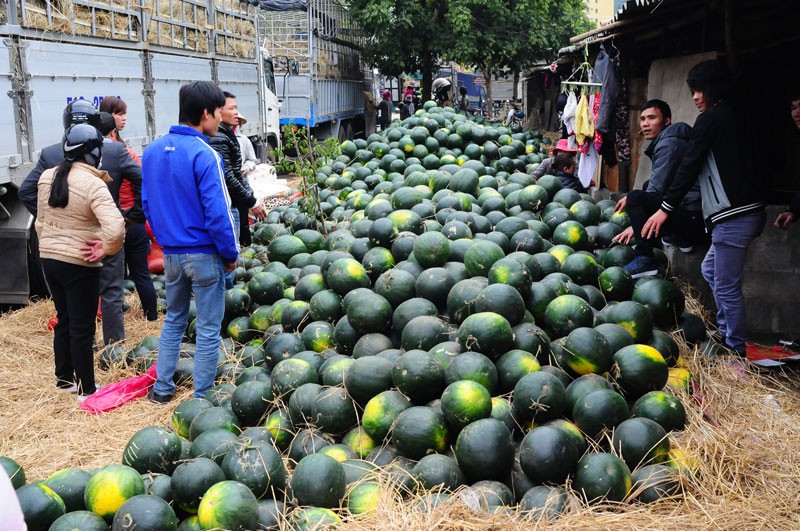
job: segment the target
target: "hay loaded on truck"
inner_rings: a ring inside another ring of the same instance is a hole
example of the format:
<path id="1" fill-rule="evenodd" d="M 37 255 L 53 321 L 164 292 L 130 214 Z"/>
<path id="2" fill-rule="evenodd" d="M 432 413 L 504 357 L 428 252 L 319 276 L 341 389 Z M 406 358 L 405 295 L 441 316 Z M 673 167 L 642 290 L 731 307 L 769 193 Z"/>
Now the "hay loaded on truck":
<path id="1" fill-rule="evenodd" d="M 259 146 L 279 146 L 278 102 L 275 92 L 272 62 L 257 45 L 257 7 L 235 0 L 25 0 L 0 3 L 0 95 L 0 155 L 0 304 L 24 304 L 30 292 L 41 292 L 41 274 L 31 258 L 30 246 L 36 244 L 32 218 L 18 199 L 16 189 L 35 164 L 42 148 L 62 140 L 62 111 L 70 100 L 84 98 L 98 105 L 103 96 L 116 95 L 128 104 L 128 122 L 121 136 L 139 154 L 150 141 L 166 132 L 178 119 L 178 90 L 182 84 L 196 80 L 212 80 L 236 95 L 239 107 L 248 120 L 243 130 Z"/>
<path id="2" fill-rule="evenodd" d="M 372 92 L 371 73 L 362 69 L 360 54 L 364 40 L 363 30 L 355 26 L 346 7 L 338 0 L 261 0 L 259 14 L 259 30 L 266 53 L 275 61 L 276 93 L 281 102 L 280 126 L 291 124 L 310 128 L 316 138 L 338 137 L 341 141 L 365 134 L 365 91 Z"/>

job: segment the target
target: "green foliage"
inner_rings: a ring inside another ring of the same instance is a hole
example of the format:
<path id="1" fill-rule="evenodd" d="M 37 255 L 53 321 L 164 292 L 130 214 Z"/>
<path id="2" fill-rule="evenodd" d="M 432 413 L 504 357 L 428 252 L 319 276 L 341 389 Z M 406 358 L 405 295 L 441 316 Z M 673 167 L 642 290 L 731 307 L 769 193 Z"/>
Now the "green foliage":
<path id="1" fill-rule="evenodd" d="M 320 168 L 341 154 L 341 149 L 337 138 L 331 137 L 321 142 L 312 136 L 309 129 L 291 124 L 287 124 L 283 130 L 283 146 L 274 152 L 276 171 L 281 174 L 293 174 L 301 178 L 300 189 L 303 196 L 300 203 L 301 210 L 315 220 L 319 231 L 325 233 L 324 221 L 324 215 L 320 207 L 319 188 L 315 182 Z"/>

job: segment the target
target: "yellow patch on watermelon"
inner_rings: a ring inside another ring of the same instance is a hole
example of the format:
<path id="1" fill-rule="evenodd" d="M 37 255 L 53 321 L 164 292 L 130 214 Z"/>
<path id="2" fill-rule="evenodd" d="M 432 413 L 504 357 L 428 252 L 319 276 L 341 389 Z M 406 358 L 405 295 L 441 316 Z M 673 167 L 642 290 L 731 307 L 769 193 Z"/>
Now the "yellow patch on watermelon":
<path id="1" fill-rule="evenodd" d="M 573 356 L 566 364 L 575 372 L 581 375 L 584 375 L 597 372 L 598 367 L 588 359 L 581 357 Z"/>
<path id="2" fill-rule="evenodd" d="M 563 262 L 570 253 L 566 252 L 566 250 L 559 248 L 550 248 L 550 254 L 554 256 L 560 263 L 564 263 Z"/>
<path id="3" fill-rule="evenodd" d="M 87 509 L 88 509 L 104 518 L 112 517 L 123 503 L 128 499 L 120 490 L 119 485 L 111 483 L 106 483 L 88 494 Z"/>
<path id="4" fill-rule="evenodd" d="M 618 325 L 624 328 L 632 337 L 636 338 L 638 335 L 635 321 L 621 321 L 616 323 Z"/>
<path id="5" fill-rule="evenodd" d="M 690 371 L 683 368 L 674 367 L 669 369 L 669 374 L 667 383 L 667 387 L 675 391 L 691 391 L 691 383 L 692 375 Z"/>
<path id="6" fill-rule="evenodd" d="M 666 364 L 665 360 L 659 351 L 653 347 L 646 345 L 640 345 L 638 351 L 641 356 L 651 361 L 658 363 L 662 363 Z"/>

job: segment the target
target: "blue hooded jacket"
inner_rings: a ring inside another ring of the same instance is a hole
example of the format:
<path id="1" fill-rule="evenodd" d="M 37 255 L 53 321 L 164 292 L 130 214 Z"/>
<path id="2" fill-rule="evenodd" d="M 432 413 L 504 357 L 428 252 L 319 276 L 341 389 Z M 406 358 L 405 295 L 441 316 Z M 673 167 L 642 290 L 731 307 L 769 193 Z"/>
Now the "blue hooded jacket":
<path id="1" fill-rule="evenodd" d="M 171 127 L 169 133 L 151 143 L 144 152 L 142 162 L 142 199 L 144 211 L 158 242 L 166 254 L 219 254 L 226 263 L 234 263 L 238 257 L 237 243 L 234 230 L 234 222 L 230 211 L 231 201 L 227 191 L 222 163 L 219 156 L 208 144 L 203 134 L 188 126 L 179 125 Z"/>

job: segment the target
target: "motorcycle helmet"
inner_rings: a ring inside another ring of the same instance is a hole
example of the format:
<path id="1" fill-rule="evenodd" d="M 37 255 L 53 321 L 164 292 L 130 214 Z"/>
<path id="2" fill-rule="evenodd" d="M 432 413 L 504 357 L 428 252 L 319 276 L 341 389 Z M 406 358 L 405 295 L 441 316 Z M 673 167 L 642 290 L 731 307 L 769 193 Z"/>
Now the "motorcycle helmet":
<path id="1" fill-rule="evenodd" d="M 103 138 L 98 129 L 86 123 L 81 123 L 70 126 L 65 132 L 62 145 L 65 159 L 69 161 L 75 161 L 82 157 L 87 163 L 97 168 L 100 163 L 102 152 Z"/>
<path id="2" fill-rule="evenodd" d="M 72 125 L 80 123 L 88 123 L 95 127 L 100 127 L 100 114 L 98 110 L 93 104 L 86 100 L 78 99 L 70 102 L 64 110 L 63 117 L 63 125 L 65 130 Z"/>

